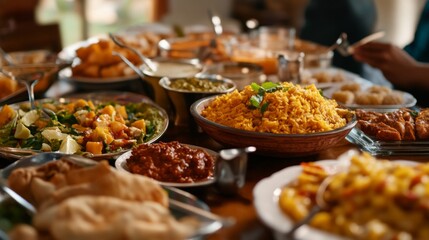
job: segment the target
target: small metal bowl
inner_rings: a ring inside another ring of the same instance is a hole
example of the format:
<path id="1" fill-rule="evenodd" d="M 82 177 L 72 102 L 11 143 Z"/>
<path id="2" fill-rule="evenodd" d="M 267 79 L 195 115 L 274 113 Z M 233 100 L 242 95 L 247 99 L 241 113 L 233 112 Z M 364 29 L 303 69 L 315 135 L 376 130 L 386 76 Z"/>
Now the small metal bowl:
<path id="1" fill-rule="evenodd" d="M 196 101 L 202 98 L 209 96 L 226 93 L 233 92 L 236 88 L 236 84 L 232 80 L 220 77 L 221 76 L 205 75 L 199 75 L 192 78 L 185 78 L 171 79 L 167 77 L 162 78 L 159 82 L 160 86 L 167 91 L 168 96 L 174 107 L 174 124 L 177 126 L 193 126 L 193 119 L 190 114 L 190 106 Z M 207 81 L 222 83 L 225 87 L 224 89 L 211 91 L 209 90 L 194 90 L 180 89 L 171 87 L 171 84 L 175 81 L 189 81 L 193 79 L 197 79 L 199 81 Z"/>
<path id="2" fill-rule="evenodd" d="M 171 105 L 169 101 L 168 97 L 165 91 L 159 84 L 160 79 L 164 77 L 175 78 L 181 78 L 192 77 L 201 72 L 203 68 L 197 59 L 187 60 L 170 59 L 162 58 L 158 59 L 153 59 L 159 69 L 156 73 L 148 69 L 144 64 L 139 67 L 145 78 L 141 80 L 145 81 L 151 89 L 148 91 L 153 95 L 149 97 L 151 97 L 154 101 L 168 112 L 172 111 L 171 110 Z M 175 69 L 173 65 L 177 66 Z"/>
<path id="3" fill-rule="evenodd" d="M 263 68 L 259 65 L 251 63 L 241 62 L 221 62 L 223 63 L 214 64 L 208 67 L 204 73 L 209 74 L 219 75 L 225 78 L 230 79 L 235 82 L 239 91 L 243 90 L 245 86 L 249 85 L 254 82 L 259 84 L 265 80 L 266 76 L 263 72 Z"/>

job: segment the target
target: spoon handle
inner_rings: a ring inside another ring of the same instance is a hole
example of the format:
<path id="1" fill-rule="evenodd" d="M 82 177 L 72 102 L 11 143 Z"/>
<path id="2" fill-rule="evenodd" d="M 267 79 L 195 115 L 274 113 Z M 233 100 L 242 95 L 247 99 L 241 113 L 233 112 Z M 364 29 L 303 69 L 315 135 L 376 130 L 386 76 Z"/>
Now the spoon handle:
<path id="1" fill-rule="evenodd" d="M 7 194 L 13 199 L 20 205 L 30 212 L 31 214 L 35 214 L 37 211 L 35 207 L 29 202 L 18 194 L 13 190 L 8 187 L 5 181 L 5 179 L 1 178 L 0 179 L 0 186 L 6 194 Z"/>
<path id="2" fill-rule="evenodd" d="M 284 236 L 285 236 L 285 239 L 294 239 L 294 235 L 297 230 L 302 226 L 308 223 L 312 220 L 315 215 L 321 211 L 321 207 L 320 207 L 317 205 L 315 205 L 305 217 L 294 225 L 292 227 Z"/>

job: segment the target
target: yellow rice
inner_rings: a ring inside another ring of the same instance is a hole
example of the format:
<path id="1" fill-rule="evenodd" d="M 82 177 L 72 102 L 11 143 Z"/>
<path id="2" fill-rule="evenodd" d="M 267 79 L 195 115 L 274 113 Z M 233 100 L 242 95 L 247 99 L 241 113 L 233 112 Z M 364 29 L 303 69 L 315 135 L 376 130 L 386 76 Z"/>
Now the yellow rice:
<path id="1" fill-rule="evenodd" d="M 260 109 L 250 108 L 250 97 L 255 94 L 250 86 L 246 86 L 241 92 L 235 91 L 231 93 L 218 96 L 201 112 L 202 116 L 217 123 L 235 128 L 252 131 L 262 132 L 292 134 L 314 133 L 332 130 L 343 126 L 348 122 L 344 116 L 346 111 L 337 108 L 338 104 L 335 100 L 325 99 L 314 85 L 303 87 L 289 83 L 282 83 L 286 91 L 279 90 L 272 93 L 266 93 L 261 104 L 269 102 L 268 109 L 262 114 Z"/>

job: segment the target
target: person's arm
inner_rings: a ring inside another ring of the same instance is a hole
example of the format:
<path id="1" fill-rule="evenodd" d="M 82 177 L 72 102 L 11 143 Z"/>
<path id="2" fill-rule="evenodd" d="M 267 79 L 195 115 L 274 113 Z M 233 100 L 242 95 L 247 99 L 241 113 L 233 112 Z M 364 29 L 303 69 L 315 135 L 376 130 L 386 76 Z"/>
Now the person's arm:
<path id="1" fill-rule="evenodd" d="M 429 89 L 429 64 L 426 64 L 418 62 L 402 49 L 394 45 L 388 43 L 372 42 L 367 44 L 366 44 L 359 47 L 354 50 L 354 57 L 359 61 L 361 61 L 381 70 L 386 78 L 399 88 L 404 88 L 408 89 L 417 87 L 422 88 Z"/>

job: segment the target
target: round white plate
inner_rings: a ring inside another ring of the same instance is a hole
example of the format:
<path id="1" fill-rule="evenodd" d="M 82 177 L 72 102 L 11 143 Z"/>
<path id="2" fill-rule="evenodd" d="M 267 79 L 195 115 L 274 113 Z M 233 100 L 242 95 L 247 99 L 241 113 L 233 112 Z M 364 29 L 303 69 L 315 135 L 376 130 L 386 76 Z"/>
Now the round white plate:
<path id="1" fill-rule="evenodd" d="M 397 90 L 393 91 L 398 92 L 403 94 L 403 98 L 404 100 L 402 104 L 394 105 L 363 105 L 352 103 L 354 104 L 341 104 L 345 107 L 352 109 L 396 109 L 414 107 L 417 102 L 416 98 L 412 95 L 410 93 Z M 333 93 L 337 91 L 341 88 L 341 84 L 332 88 L 327 89 L 323 91 L 323 95 L 328 98 L 332 98 Z M 362 92 L 363 90 L 364 92 L 366 88 L 367 89 L 372 85 L 361 85 Z"/>
<path id="2" fill-rule="evenodd" d="M 168 182 L 156 181 L 161 185 L 166 186 L 183 188 L 190 187 L 196 187 L 209 185 L 214 183 L 215 182 L 215 178 L 213 177 L 206 180 L 197 182 L 189 183 L 182 183 Z M 126 172 L 131 173 L 128 168 L 126 164 L 127 159 L 130 158 L 132 151 L 127 151 L 118 157 L 115 162 L 115 166 L 118 170 Z M 213 151 L 206 148 L 204 148 L 192 145 L 184 144 L 187 146 L 192 148 L 196 148 L 204 150 L 211 155 L 212 155 L 216 161 L 217 153 Z"/>
<path id="3" fill-rule="evenodd" d="M 304 70 L 310 75 L 312 75 L 316 73 L 324 72 L 328 74 L 329 75 L 334 75 L 341 74 L 343 77 L 343 81 L 337 82 L 333 82 L 315 83 L 316 87 L 321 89 L 325 89 L 334 87 L 339 86 L 346 83 L 351 83 L 353 82 L 358 83 L 362 86 L 369 86 L 373 85 L 370 81 L 365 79 L 354 73 L 341 69 L 333 67 L 329 67 L 331 68 L 312 68 Z"/>
<path id="4" fill-rule="evenodd" d="M 72 73 L 71 68 L 65 68 L 59 72 L 59 75 L 60 79 L 63 79 L 67 81 L 81 83 L 101 84 L 110 83 L 117 83 L 131 81 L 138 79 L 140 79 L 138 75 L 125 76 L 119 77 L 99 78 L 82 77 L 78 77 L 72 76 Z"/>
<path id="5" fill-rule="evenodd" d="M 292 227 L 294 223 L 287 215 L 283 213 L 279 206 L 279 198 L 282 187 L 297 179 L 297 177 L 301 174 L 302 170 L 301 166 L 292 166 L 279 171 L 268 177 L 258 182 L 253 190 L 254 201 L 254 205 L 260 218 L 264 223 L 275 231 L 277 237 L 281 238 L 282 233 L 286 233 Z M 298 229 L 295 235 L 297 239 L 337 240 L 345 240 L 347 238 L 332 234 L 305 225 Z M 338 166 L 339 160 L 323 160 L 321 161 L 316 161 L 315 163 L 325 168 L 329 169 Z M 405 160 L 396 160 L 397 164 L 408 165 L 414 165 L 418 163 L 416 162 Z"/>

